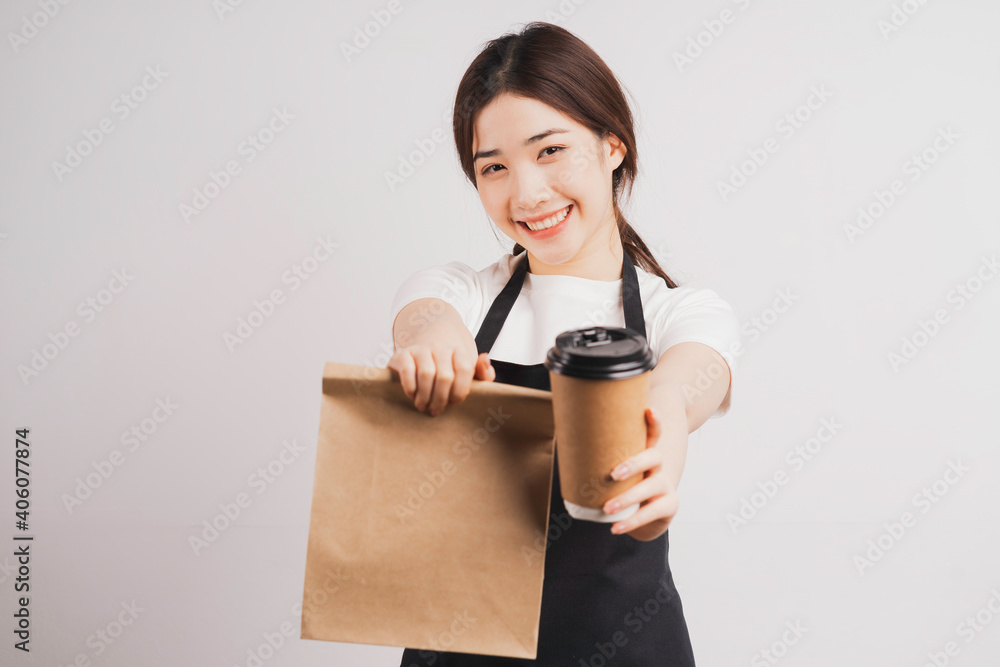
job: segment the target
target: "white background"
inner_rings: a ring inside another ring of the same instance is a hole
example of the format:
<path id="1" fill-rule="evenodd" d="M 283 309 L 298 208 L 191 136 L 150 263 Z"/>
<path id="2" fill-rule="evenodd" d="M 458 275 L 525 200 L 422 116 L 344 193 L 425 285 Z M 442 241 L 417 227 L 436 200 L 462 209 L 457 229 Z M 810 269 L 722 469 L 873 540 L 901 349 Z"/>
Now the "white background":
<path id="1" fill-rule="evenodd" d="M 986 604 L 1000 610 L 997 384 L 1000 281 L 982 262 L 998 253 L 999 6 L 991 0 L 912 3 L 905 24 L 884 35 L 894 2 L 574 2 L 408 3 L 350 60 L 341 51 L 386 3 L 246 2 L 221 16 L 210 1 L 69 3 L 34 32 L 24 24 L 41 10 L 36 2 L 9 0 L 1 6 L 0 231 L 3 463 L 0 535 L 14 545 L 13 430 L 31 428 L 31 656 L 13 650 L 14 546 L 0 548 L 3 664 L 69 665 L 79 654 L 100 665 L 246 665 L 269 634 L 290 620 L 301 599 L 323 364 L 328 361 L 385 366 L 391 346 L 389 307 L 394 290 L 413 270 L 457 259 L 480 269 L 508 251 L 458 167 L 449 120 L 457 82 L 483 42 L 532 19 L 558 22 L 592 45 L 624 83 L 636 111 L 641 177 L 626 215 L 679 283 L 714 288 L 734 306 L 746 334 L 731 413 L 692 434 L 669 553 L 699 666 L 765 664 L 760 652 L 776 643 L 782 665 L 922 665 L 953 640 L 958 650 L 948 665 L 993 666 L 1000 652 L 1000 621 Z M 264 665 L 397 665 L 402 649 L 302 640 L 295 634 Z M 717 185 L 770 136 L 781 147 L 724 202 Z M 228 529 L 196 554 L 188 541 L 241 492 L 253 499 Z M 850 241 L 844 228 L 897 178 L 906 189 L 868 229 Z M 187 222 L 179 210 L 232 158 L 243 170 Z M 275 288 L 286 298 L 246 340 L 230 349 L 224 338 Z M 115 129 L 61 181 L 53 167 L 106 117 Z M 237 151 L 241 142 L 267 125 L 275 107 L 295 116 L 250 163 Z M 320 236 L 340 245 L 295 291 L 281 276 L 311 254 Z M 438 129 L 446 138 L 403 183 L 390 190 L 385 178 Z M 67 510 L 65 499 L 118 448 L 125 459 L 88 497 Z M 168 74 L 124 119 L 111 103 L 141 83 L 147 66 Z M 248 479 L 293 440 L 305 450 L 262 490 Z M 726 521 L 779 470 L 789 477 L 743 526 Z M 788 139 L 775 124 L 808 100 L 812 86 L 832 94 Z M 799 471 L 785 457 L 817 434 L 824 418 L 843 425 Z M 932 146 L 940 127 L 958 136 L 914 182 L 905 164 Z M 967 471 L 924 513 L 912 498 L 944 475 L 958 461 Z M 940 308 L 948 317 L 902 366 L 889 362 Z M 132 601 L 143 611 L 109 646 L 93 639 Z M 153 432 L 131 452 L 119 438 L 143 420 Z M 702 31 L 702 53 L 681 69 L 674 60 Z M 736 17 L 714 38 L 704 26 L 726 8 Z M 917 522 L 894 539 L 885 528 L 908 510 Z M 889 550 L 868 568 L 856 563 L 880 538 Z M 89 321 L 77 305 L 100 296 L 113 298 Z M 780 647 L 787 622 L 809 628 L 793 646 Z M 775 321 L 769 310 L 781 289 L 795 297 Z M 978 292 L 960 308 L 948 294 L 966 283 Z M 161 423 L 151 421 L 159 398 L 179 406 Z M 122 269 L 134 278 L 119 293 L 102 292 Z M 60 350 L 50 341 L 71 322 L 80 329 Z M 982 610 L 980 631 L 960 633 L 959 625 Z M 21 377 L 47 344 L 44 368 Z"/>

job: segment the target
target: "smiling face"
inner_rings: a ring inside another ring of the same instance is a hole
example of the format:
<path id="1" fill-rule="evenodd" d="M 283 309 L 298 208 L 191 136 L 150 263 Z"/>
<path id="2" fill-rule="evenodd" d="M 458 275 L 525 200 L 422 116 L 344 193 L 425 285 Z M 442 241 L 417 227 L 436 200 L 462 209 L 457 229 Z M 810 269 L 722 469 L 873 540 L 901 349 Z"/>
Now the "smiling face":
<path id="1" fill-rule="evenodd" d="M 621 276 L 621 244 L 618 236 L 612 198 L 612 173 L 623 160 L 626 149 L 613 133 L 602 142 L 586 127 L 538 100 L 502 94 L 481 110 L 474 124 L 472 145 L 477 189 L 487 214 L 506 235 L 527 249 L 532 273 L 565 273 L 598 279 L 614 280 Z"/>

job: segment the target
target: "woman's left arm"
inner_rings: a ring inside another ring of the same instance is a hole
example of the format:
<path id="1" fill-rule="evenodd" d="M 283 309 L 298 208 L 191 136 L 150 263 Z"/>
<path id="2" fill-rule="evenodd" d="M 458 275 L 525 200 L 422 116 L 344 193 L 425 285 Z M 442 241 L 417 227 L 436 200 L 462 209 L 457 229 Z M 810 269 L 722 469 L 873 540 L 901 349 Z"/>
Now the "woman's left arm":
<path id="1" fill-rule="evenodd" d="M 731 375 L 728 364 L 715 349 L 699 342 L 682 342 L 668 348 L 650 374 L 649 407 L 646 411 L 647 437 L 646 449 L 618 465 L 611 474 L 617 481 L 638 474 L 644 475 L 642 481 L 605 504 L 604 511 L 611 513 L 637 502 L 642 504 L 632 516 L 613 524 L 612 533 L 627 534 L 641 541 L 656 539 L 666 531 L 678 508 L 677 490 L 685 462 L 689 434 L 701 426 L 719 407 L 730 388 Z"/>

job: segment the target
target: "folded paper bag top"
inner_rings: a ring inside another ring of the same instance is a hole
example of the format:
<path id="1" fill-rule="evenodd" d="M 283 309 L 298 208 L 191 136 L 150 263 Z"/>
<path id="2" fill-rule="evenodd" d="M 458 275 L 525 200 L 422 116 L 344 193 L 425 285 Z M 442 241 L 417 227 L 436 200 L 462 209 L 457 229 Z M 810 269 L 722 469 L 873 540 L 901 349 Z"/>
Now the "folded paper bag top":
<path id="1" fill-rule="evenodd" d="M 302 638 L 525 658 L 536 658 L 554 453 L 554 424 L 550 392 L 495 382 L 473 381 L 468 398 L 435 417 L 416 410 L 392 370 L 330 362 L 325 365 L 304 587 L 301 633 Z"/>

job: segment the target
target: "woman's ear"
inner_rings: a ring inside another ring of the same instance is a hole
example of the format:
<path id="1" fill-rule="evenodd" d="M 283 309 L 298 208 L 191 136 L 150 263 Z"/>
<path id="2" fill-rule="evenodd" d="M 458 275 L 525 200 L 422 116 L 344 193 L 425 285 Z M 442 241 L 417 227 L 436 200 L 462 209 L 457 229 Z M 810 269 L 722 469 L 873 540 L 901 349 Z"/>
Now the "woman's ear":
<path id="1" fill-rule="evenodd" d="M 608 136 L 605 140 L 605 151 L 612 171 L 618 168 L 622 163 L 627 152 L 627 147 L 613 132 L 609 132 Z"/>

